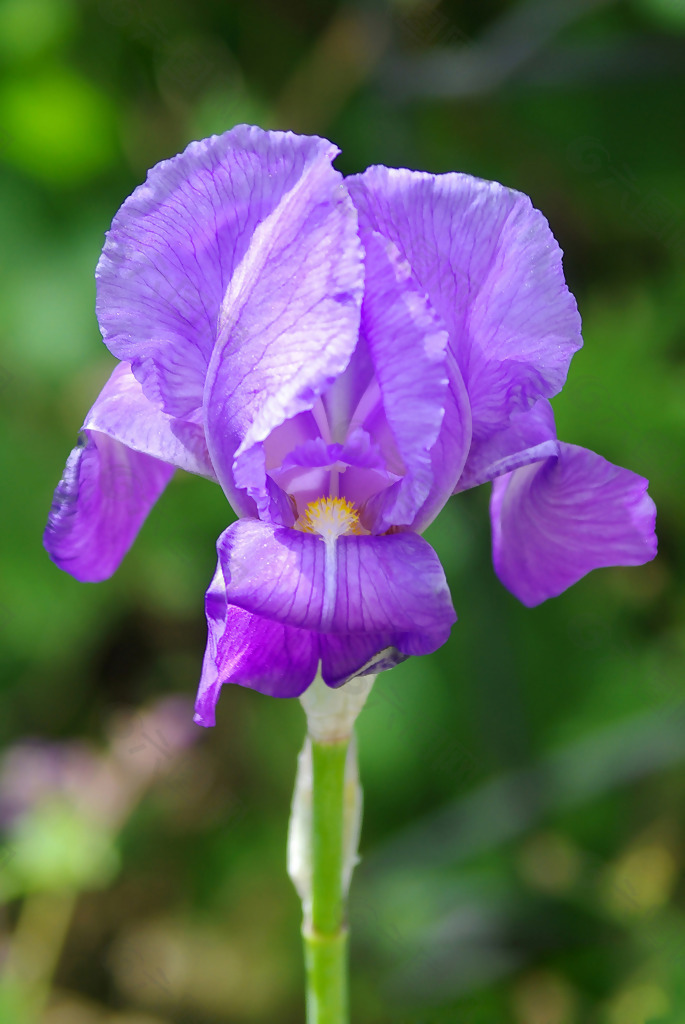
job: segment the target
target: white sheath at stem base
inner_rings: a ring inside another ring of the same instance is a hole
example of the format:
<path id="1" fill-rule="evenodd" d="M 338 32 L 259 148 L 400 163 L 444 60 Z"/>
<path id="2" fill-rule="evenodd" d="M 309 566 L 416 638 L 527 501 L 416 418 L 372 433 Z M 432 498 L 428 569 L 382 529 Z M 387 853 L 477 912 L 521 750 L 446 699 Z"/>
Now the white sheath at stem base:
<path id="1" fill-rule="evenodd" d="M 288 833 L 287 856 L 287 870 L 302 902 L 304 925 L 311 925 L 312 897 L 312 793 L 313 780 L 311 740 L 308 736 L 298 758 L 298 765 Z M 363 796 L 358 776 L 355 738 L 353 736 L 347 750 L 345 765 L 343 818 L 341 898 L 346 900 L 353 870 L 358 862 L 358 849 L 362 818 Z"/>
<path id="2" fill-rule="evenodd" d="M 358 775 L 356 741 L 353 733 L 354 723 L 364 704 L 375 680 L 375 675 L 358 677 L 339 689 L 332 689 L 318 676 L 300 699 L 307 717 L 307 736 L 299 757 L 288 834 L 288 873 L 302 901 L 305 925 L 310 923 L 312 899 L 312 742 L 319 744 L 337 744 L 349 741 L 345 762 L 343 822 L 342 900 L 348 893 L 353 870 L 358 861 L 358 848 L 361 825 L 363 797 Z"/>
<path id="3" fill-rule="evenodd" d="M 333 689 L 325 684 L 319 673 L 316 678 L 299 699 L 304 709 L 307 719 L 307 731 L 312 740 L 321 743 L 332 743 L 349 739 L 352 733 L 355 721 L 362 709 L 377 675 L 365 675 L 354 678 L 339 688 Z"/>
<path id="4" fill-rule="evenodd" d="M 359 784 L 353 728 L 376 676 L 358 677 L 337 690 L 329 689 L 318 676 L 300 699 L 307 717 L 307 737 L 299 759 L 288 838 L 288 872 L 302 900 L 306 985 L 307 1024 L 349 1024 L 346 901 L 353 869 L 356 864 L 362 812 L 362 792 Z"/>

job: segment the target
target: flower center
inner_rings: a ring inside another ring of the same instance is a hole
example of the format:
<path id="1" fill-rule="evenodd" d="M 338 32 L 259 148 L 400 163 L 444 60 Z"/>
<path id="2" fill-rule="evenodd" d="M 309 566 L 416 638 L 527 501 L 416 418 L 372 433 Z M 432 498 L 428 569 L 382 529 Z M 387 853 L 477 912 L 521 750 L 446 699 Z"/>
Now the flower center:
<path id="1" fill-rule="evenodd" d="M 354 505 L 345 498 L 337 497 L 322 497 L 309 503 L 295 523 L 295 527 L 303 532 L 316 533 L 323 537 L 328 542 L 336 540 L 340 536 L 348 534 L 360 534 L 362 530 L 359 521 L 359 514 Z"/>

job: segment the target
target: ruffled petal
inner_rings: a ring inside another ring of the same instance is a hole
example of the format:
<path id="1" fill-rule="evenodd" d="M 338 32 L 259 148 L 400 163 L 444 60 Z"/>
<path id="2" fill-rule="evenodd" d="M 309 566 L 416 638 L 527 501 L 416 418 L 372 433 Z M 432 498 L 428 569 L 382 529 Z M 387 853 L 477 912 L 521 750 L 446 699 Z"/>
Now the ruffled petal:
<path id="1" fill-rule="evenodd" d="M 132 543 L 149 511 L 177 467 L 216 480 L 207 451 L 202 428 L 196 424 L 178 420 L 164 413 L 146 398 L 128 363 L 118 363 L 86 418 L 79 444 L 72 452 L 55 494 L 44 538 L 45 545 L 54 562 L 81 581 L 96 582 L 111 576 Z"/>
<path id="2" fill-rule="evenodd" d="M 55 492 L 44 537 L 44 544 L 52 560 L 61 568 L 83 582 L 99 582 L 112 575 L 131 545 L 148 513 L 173 474 L 174 467 L 136 451 L 98 431 L 84 431 L 81 444 L 70 453 L 63 476 Z"/>
<path id="3" fill-rule="evenodd" d="M 462 428 L 460 450 L 453 452 L 453 462 L 441 462 L 439 479 L 435 479 L 431 452 L 440 434 L 448 401 L 453 401 L 453 393 L 449 388 L 447 364 L 447 332 L 412 279 L 409 265 L 400 257 L 396 247 L 373 232 L 363 236 L 366 252 L 366 285 L 362 314 L 361 329 L 370 353 L 379 389 L 383 412 L 404 468 L 404 474 L 400 480 L 376 497 L 374 532 L 383 532 L 391 526 L 412 526 L 421 507 L 436 483 L 444 494 L 443 504 L 453 489 L 467 454 L 470 438 L 468 403 L 462 388 L 463 403 L 457 407 Z"/>
<path id="4" fill-rule="evenodd" d="M 290 625 L 325 633 L 348 634 L 390 633 L 403 636 L 401 651 L 409 645 L 408 637 L 440 634 L 444 643 L 456 618 L 440 561 L 428 543 L 413 533 L 402 533 L 380 536 L 343 536 L 329 545 L 319 536 L 254 520 L 242 520 L 227 528 L 217 545 L 225 579 L 228 602 L 259 615 Z"/>
<path id="5" fill-rule="evenodd" d="M 413 529 L 422 533 L 443 508 L 449 495 L 447 490 L 455 479 L 459 479 L 470 449 L 471 429 L 471 418 L 469 402 L 462 376 L 453 358 L 448 361 L 449 384 L 444 418 L 438 438 L 430 453 L 433 481 L 431 488 L 413 523 Z"/>
<path id="6" fill-rule="evenodd" d="M 217 335 L 217 321 L 227 286 L 250 246 L 255 230 L 312 169 L 323 161 L 328 165 L 338 150 L 326 140 L 280 132 L 268 132 L 243 124 L 222 135 L 191 143 L 182 154 L 157 164 L 116 214 L 97 268 L 97 313 L 105 342 L 116 357 L 130 361 L 148 397 L 169 413 L 183 419 L 199 420 L 206 372 Z"/>
<path id="7" fill-rule="evenodd" d="M 176 419 L 163 412 L 146 398 L 141 385 L 134 376 L 128 363 L 124 362 L 118 364 L 86 418 L 83 429 L 108 435 L 134 451 L 144 453 L 181 469 L 217 480 L 208 455 L 203 429 L 200 425 Z"/>
<path id="8" fill-rule="evenodd" d="M 297 697 L 309 686 L 316 673 L 318 661 L 318 644 L 316 635 L 308 631 L 263 618 L 227 603 L 225 581 L 220 563 L 206 595 L 206 612 L 208 627 L 208 637 L 195 709 L 194 721 L 198 724 L 207 727 L 215 725 L 215 709 L 223 683 L 231 683 L 255 689 L 268 695 L 280 697 Z"/>
<path id="9" fill-rule="evenodd" d="M 490 481 L 516 469 L 558 454 L 559 447 L 552 409 L 548 401 L 541 399 L 529 411 L 515 415 L 506 427 L 485 439 L 473 442 L 467 460 L 454 492 L 457 493 Z"/>
<path id="10" fill-rule="evenodd" d="M 248 251 L 229 284 L 220 314 L 219 335 L 208 372 L 204 403 L 205 426 L 210 456 L 231 504 L 241 501 L 237 489 L 256 502 L 260 516 L 273 518 L 266 482 L 263 443 L 274 429 L 308 409 L 346 367 L 357 342 L 363 285 L 363 263 L 355 210 L 337 172 L 330 167 L 331 150 L 321 149 L 277 209 L 256 228 Z"/>
<path id="11" fill-rule="evenodd" d="M 648 482 L 642 477 L 612 464 L 589 450 L 568 444 L 559 444 L 559 454 L 495 479 L 491 503 L 494 566 L 500 580 L 526 605 L 533 606 L 560 593 L 595 568 L 619 565 L 641 565 L 656 555 L 655 505 L 647 493 Z"/>
<path id="12" fill-rule="evenodd" d="M 203 726 L 213 726 L 220 689 L 225 682 L 243 685 L 280 698 L 299 696 L 313 680 L 320 661 L 325 683 L 337 687 L 356 675 L 386 670 L 413 654 L 430 653 L 446 641 L 455 618 L 441 565 L 428 543 L 411 533 L 380 537 L 342 537 L 332 553 L 336 564 L 332 590 L 326 547 L 321 538 L 254 520 L 242 520 L 230 526 L 218 540 L 219 564 L 206 596 L 208 638 L 194 720 Z"/>
<path id="13" fill-rule="evenodd" d="M 413 275 L 448 328 L 450 344 L 465 381 L 472 409 L 474 438 L 481 439 L 504 427 L 513 413 L 530 408 L 538 398 L 554 396 L 563 386 L 571 357 L 581 344 L 579 314 L 563 277 L 560 250 L 543 215 L 532 207 L 527 196 L 497 184 L 457 173 L 438 175 L 376 166 L 346 181 L 359 213 L 361 234 L 376 230 L 395 243 L 412 268 Z"/>

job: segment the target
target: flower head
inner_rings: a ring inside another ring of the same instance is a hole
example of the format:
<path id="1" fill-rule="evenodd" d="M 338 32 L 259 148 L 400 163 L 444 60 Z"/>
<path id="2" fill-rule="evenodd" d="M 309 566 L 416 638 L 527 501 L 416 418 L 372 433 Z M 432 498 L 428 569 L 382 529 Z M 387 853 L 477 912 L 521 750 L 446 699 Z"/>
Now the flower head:
<path id="1" fill-rule="evenodd" d="M 195 719 L 211 725 L 221 683 L 234 682 L 280 696 L 300 695 L 318 670 L 330 686 L 440 647 L 456 619 L 440 562 L 421 534 L 453 493 L 493 480 L 491 511 L 495 568 L 505 585 L 531 606 L 559 593 L 596 566 L 641 564 L 655 555 L 654 509 L 643 479 L 586 450 L 558 442 L 549 400 L 564 384 L 571 356 L 581 345 L 579 313 L 562 275 L 561 253 L 544 218 L 521 193 L 462 174 L 437 175 L 376 166 L 346 180 L 331 166 L 337 150 L 326 140 L 242 126 L 196 144 L 155 167 L 114 218 L 97 270 L 97 311 L 105 343 L 120 362 L 90 412 L 56 493 L 44 541 L 55 562 L 81 580 L 103 580 L 114 571 L 176 467 L 216 479 L 239 517 L 218 539 L 218 568 L 205 598 L 209 633 Z"/>

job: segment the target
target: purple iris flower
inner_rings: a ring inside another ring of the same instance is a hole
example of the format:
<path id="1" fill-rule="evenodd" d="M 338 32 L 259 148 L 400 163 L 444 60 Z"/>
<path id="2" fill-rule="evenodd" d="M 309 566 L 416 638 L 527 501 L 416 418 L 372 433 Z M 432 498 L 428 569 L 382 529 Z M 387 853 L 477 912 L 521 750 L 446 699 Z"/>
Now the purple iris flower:
<path id="1" fill-rule="evenodd" d="M 429 653 L 444 643 L 456 618 L 440 561 L 421 534 L 453 493 L 493 480 L 491 510 L 495 569 L 505 585 L 528 606 L 556 595 L 597 566 L 641 564 L 655 556 L 655 511 L 644 479 L 582 448 L 558 442 L 549 400 L 563 387 L 572 354 L 581 346 L 579 314 L 562 275 L 561 254 L 545 219 L 523 194 L 461 173 L 438 175 L 376 166 L 345 180 L 331 165 L 338 149 L 323 139 L 240 126 L 219 137 L 192 143 L 182 154 L 153 168 L 115 217 L 96 271 L 98 317 L 106 346 L 120 361 L 91 410 L 56 493 L 44 541 L 53 561 L 81 581 L 98 581 L 112 575 L 176 467 L 217 480 L 239 518 L 218 538 L 218 567 L 205 598 L 209 632 L 195 720 L 210 726 L 221 683 L 232 682 L 285 698 L 302 694 L 320 667 L 325 683 L 337 687 L 355 675 L 390 667 L 410 655 Z"/>

